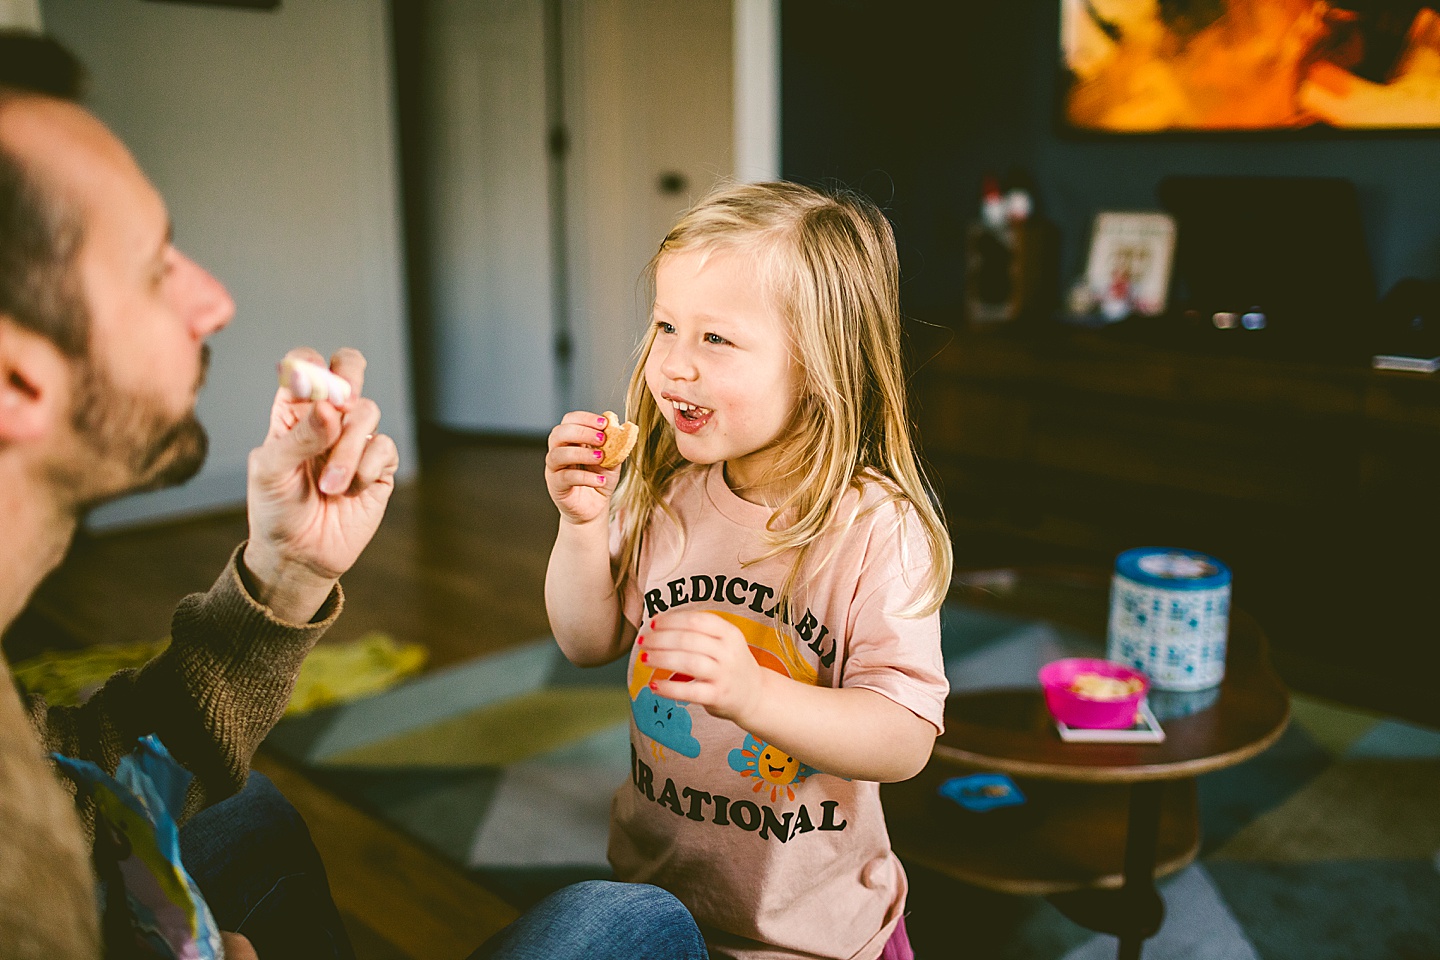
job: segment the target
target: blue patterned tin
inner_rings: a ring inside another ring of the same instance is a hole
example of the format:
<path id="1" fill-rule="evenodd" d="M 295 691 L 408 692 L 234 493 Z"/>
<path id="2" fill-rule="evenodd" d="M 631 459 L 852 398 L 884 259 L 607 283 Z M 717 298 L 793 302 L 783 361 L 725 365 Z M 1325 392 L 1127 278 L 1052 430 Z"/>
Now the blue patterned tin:
<path id="1" fill-rule="evenodd" d="M 1108 658 L 1143 670 L 1157 690 L 1191 691 L 1211 688 L 1223 680 L 1231 593 L 1231 572 L 1223 563 L 1205 554 L 1178 549 L 1147 547 L 1124 551 L 1117 559 L 1112 585 L 1107 651 Z"/>

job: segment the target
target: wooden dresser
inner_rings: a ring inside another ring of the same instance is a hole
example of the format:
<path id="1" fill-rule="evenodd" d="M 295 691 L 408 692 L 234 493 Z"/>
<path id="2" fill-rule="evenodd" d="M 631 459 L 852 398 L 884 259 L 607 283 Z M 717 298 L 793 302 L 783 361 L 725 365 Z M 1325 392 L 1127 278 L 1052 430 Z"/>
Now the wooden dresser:
<path id="1" fill-rule="evenodd" d="M 915 325 L 913 401 L 924 454 L 941 491 L 960 566 L 1079 560 L 1106 565 L 1124 548 L 1151 544 L 1199 549 L 1223 559 L 1234 571 L 1236 601 L 1255 614 L 1274 642 L 1276 664 L 1296 688 L 1439 723 L 1440 593 L 1440 376 L 1375 372 L 1362 364 L 1222 354 L 1055 326 L 1042 334 L 976 333 Z"/>

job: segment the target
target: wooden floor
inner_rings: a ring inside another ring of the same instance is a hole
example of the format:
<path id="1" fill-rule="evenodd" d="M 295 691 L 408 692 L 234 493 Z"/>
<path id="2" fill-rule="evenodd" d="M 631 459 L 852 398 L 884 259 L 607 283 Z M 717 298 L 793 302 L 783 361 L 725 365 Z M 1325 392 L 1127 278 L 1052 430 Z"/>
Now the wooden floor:
<path id="1" fill-rule="evenodd" d="M 548 633 L 543 602 L 543 575 L 558 518 L 542 481 L 543 447 L 452 441 L 428 449 L 420 478 L 397 490 L 379 533 L 344 582 L 347 598 L 344 614 L 323 642 L 345 641 L 375 629 L 429 648 L 431 670 Z M 303 813 L 327 864 L 333 889 L 361 960 L 449 960 L 462 957 L 515 915 L 512 909 L 445 862 L 327 792 L 275 758 L 262 754 L 255 766 L 271 777 Z M 167 635 L 170 615 L 182 594 L 207 588 L 245 533 L 244 515 L 238 512 L 105 536 L 80 536 L 61 568 L 44 583 L 28 610 L 5 637 L 5 653 L 14 663 L 44 649 L 153 640 Z"/>

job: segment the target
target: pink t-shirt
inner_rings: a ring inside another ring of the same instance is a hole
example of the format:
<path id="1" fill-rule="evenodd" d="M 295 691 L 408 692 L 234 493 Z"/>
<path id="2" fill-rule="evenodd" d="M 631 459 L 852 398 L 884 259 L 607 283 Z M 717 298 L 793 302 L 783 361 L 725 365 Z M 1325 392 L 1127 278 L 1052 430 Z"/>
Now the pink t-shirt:
<path id="1" fill-rule="evenodd" d="M 902 867 L 890 848 L 876 783 L 845 780 L 810 767 L 700 707 L 659 697 L 648 686 L 654 672 L 631 647 L 628 676 L 632 708 L 632 775 L 613 800 L 609 857 L 619 879 L 666 887 L 691 909 L 716 958 L 877 958 L 902 913 L 908 886 Z M 673 521 L 658 514 L 646 535 L 637 582 L 629 583 L 622 599 L 625 617 L 638 626 L 657 613 L 676 608 L 713 611 L 740 626 L 761 665 L 806 684 L 874 690 L 941 728 L 947 686 L 941 657 L 938 615 L 902 618 L 928 573 L 930 556 L 912 507 L 889 504 L 864 512 L 885 497 L 877 481 L 845 495 L 842 529 L 811 551 L 814 558 L 835 550 L 821 568 L 800 579 L 794 629 L 775 630 L 775 595 L 785 582 L 793 553 L 746 565 L 761 552 L 769 508 L 747 502 L 728 489 L 721 464 L 688 470 L 674 479 L 667 499 L 685 525 L 683 541 Z"/>

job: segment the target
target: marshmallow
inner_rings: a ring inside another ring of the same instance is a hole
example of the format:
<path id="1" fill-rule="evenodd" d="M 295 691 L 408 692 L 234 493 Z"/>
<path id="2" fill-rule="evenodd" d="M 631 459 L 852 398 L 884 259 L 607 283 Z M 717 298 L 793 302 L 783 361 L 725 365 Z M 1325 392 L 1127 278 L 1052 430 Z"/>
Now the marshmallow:
<path id="1" fill-rule="evenodd" d="M 279 364 L 279 384 L 290 391 L 297 399 L 314 401 L 327 400 L 337 406 L 344 405 L 350 397 L 351 389 L 349 382 L 317 364 L 293 358 L 287 358 Z"/>

